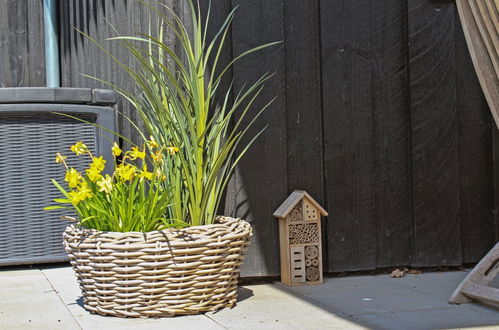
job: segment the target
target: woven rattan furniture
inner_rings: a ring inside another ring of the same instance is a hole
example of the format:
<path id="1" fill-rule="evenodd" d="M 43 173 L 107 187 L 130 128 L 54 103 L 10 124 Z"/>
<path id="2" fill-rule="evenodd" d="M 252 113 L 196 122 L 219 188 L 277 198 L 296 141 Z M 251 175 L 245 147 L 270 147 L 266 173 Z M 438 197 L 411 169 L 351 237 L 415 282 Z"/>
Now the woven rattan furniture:
<path id="1" fill-rule="evenodd" d="M 67 255 L 63 248 L 61 233 L 68 224 L 59 217 L 69 214 L 64 210 L 44 211 L 43 207 L 51 205 L 54 198 L 60 197 L 60 193 L 49 179 L 64 176 L 64 168 L 54 162 L 55 152 L 67 150 L 74 141 L 84 140 L 94 154 L 102 155 L 110 164 L 114 160 L 110 150 L 114 136 L 109 132 L 69 117 L 53 114 L 52 112 L 64 113 L 93 123 L 115 132 L 116 111 L 114 107 L 116 100 L 115 92 L 108 90 L 81 88 L 46 88 L 31 87 L 27 88 L 0 88 L 0 145 L 2 149 L 2 158 L 0 165 L 0 266 L 67 261 Z M 87 160 L 70 154 L 69 162 L 79 169 L 86 166 Z"/>
<path id="2" fill-rule="evenodd" d="M 85 308 L 93 313 L 123 317 L 158 317 L 193 314 L 231 307 L 236 303 L 239 271 L 251 234 L 251 227 L 246 221 L 227 217 L 219 217 L 216 224 L 186 228 L 178 230 L 174 229 L 144 233 L 134 232 L 121 233 L 113 232 L 102 232 L 69 225 L 63 235 L 65 248 L 68 254 L 82 291 Z"/>

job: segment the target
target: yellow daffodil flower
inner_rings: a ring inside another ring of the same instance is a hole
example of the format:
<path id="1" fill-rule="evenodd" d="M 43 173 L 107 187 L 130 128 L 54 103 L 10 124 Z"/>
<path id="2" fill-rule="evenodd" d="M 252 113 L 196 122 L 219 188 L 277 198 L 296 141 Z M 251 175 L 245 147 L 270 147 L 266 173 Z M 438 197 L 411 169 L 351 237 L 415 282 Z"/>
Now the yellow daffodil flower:
<path id="1" fill-rule="evenodd" d="M 136 167 L 128 164 L 123 164 L 123 163 L 118 165 L 115 171 L 115 174 L 125 181 L 130 180 L 132 180 L 135 175 L 136 171 Z"/>
<path id="2" fill-rule="evenodd" d="M 76 155 L 80 155 L 85 153 L 88 152 L 88 149 L 86 145 L 81 141 L 71 146 L 70 150 L 76 154 Z"/>
<path id="3" fill-rule="evenodd" d="M 62 154 L 58 153 L 56 153 L 55 162 L 59 164 L 62 163 L 64 164 L 65 163 L 65 159 L 67 159 L 67 156 L 63 156 Z"/>
<path id="4" fill-rule="evenodd" d="M 122 151 L 116 142 L 114 142 L 112 148 L 111 148 L 113 156 L 115 156 L 116 157 L 121 155 Z"/>
<path id="5" fill-rule="evenodd" d="M 92 195 L 91 191 L 86 183 L 87 182 L 82 182 L 79 186 L 76 191 L 73 191 L 69 192 L 70 197 L 72 205 L 76 205 L 88 198 L 92 197 Z"/>
<path id="6" fill-rule="evenodd" d="M 161 163 L 163 160 L 163 154 L 161 150 L 159 150 L 154 153 L 151 153 L 151 157 L 155 163 Z"/>
<path id="7" fill-rule="evenodd" d="M 140 178 L 145 178 L 149 180 L 152 180 L 154 174 L 151 172 L 145 171 L 141 171 L 139 175 Z"/>
<path id="8" fill-rule="evenodd" d="M 90 167 L 95 169 L 96 170 L 100 171 L 100 172 L 104 170 L 106 162 L 107 161 L 103 159 L 103 156 L 99 156 L 101 157 L 94 157 L 92 162 L 90 165 Z"/>
<path id="9" fill-rule="evenodd" d="M 154 139 L 151 135 L 150 138 L 150 140 L 145 143 L 150 147 L 148 148 L 154 149 L 159 147 L 159 145 Z"/>
<path id="10" fill-rule="evenodd" d="M 78 205 L 81 201 L 83 201 L 87 198 L 86 195 L 80 192 L 76 191 L 70 191 L 69 194 L 71 199 L 71 203 L 74 205 Z"/>
<path id="11" fill-rule="evenodd" d="M 106 174 L 107 175 L 97 182 L 97 186 L 101 189 L 99 191 L 109 194 L 111 193 L 113 187 L 112 182 L 112 178 L 110 175 Z"/>
<path id="12" fill-rule="evenodd" d="M 175 155 L 179 150 L 179 148 L 175 146 L 169 146 L 171 147 L 166 147 L 167 152 L 171 155 Z"/>
<path id="13" fill-rule="evenodd" d="M 132 147 L 132 151 L 130 151 L 130 159 L 133 160 L 138 159 L 136 158 L 143 159 L 144 159 L 146 154 L 145 151 L 140 151 L 138 147 Z"/>
<path id="14" fill-rule="evenodd" d="M 75 170 L 77 169 L 71 168 L 66 171 L 65 180 L 70 188 L 73 188 L 78 187 L 76 186 L 81 183 L 82 177 L 78 171 Z"/>
<path id="15" fill-rule="evenodd" d="M 84 200 L 83 196 L 77 191 L 72 191 L 70 192 L 69 193 L 71 202 L 73 205 L 77 205 L 83 200 Z"/>
<path id="16" fill-rule="evenodd" d="M 92 193 L 86 182 L 84 181 L 78 186 L 77 191 L 81 193 L 86 198 L 88 198 L 92 196 Z"/>
<path id="17" fill-rule="evenodd" d="M 97 182 L 101 177 L 102 179 L 101 171 L 93 167 L 91 167 L 85 171 L 88 177 L 92 182 Z"/>
<path id="18" fill-rule="evenodd" d="M 96 182 L 102 177 L 101 173 L 104 169 L 105 168 L 106 160 L 104 160 L 102 156 L 98 157 L 94 157 L 92 162 L 90 165 L 89 169 L 86 170 L 87 175 L 92 182 Z"/>
<path id="19" fill-rule="evenodd" d="M 139 176 L 141 179 L 145 178 L 149 180 L 152 180 L 154 173 L 150 172 L 148 172 L 146 163 L 144 165 L 142 170 L 139 174 Z"/>
<path id="20" fill-rule="evenodd" d="M 164 175 L 162 171 L 158 168 L 159 169 L 156 169 L 155 173 L 156 177 L 162 181 L 166 181 L 166 175 Z"/>

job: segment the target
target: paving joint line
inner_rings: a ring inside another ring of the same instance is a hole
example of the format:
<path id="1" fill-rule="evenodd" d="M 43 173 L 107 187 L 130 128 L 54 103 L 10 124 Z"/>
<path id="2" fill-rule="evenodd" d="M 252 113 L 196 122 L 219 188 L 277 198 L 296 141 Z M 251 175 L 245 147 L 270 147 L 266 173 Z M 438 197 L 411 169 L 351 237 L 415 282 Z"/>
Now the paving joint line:
<path id="1" fill-rule="evenodd" d="M 216 324 L 220 326 L 224 329 L 228 329 L 229 328 L 225 326 L 221 323 L 214 319 L 208 315 L 207 314 L 203 314 L 203 316 L 207 318 Z"/>
<path id="2" fill-rule="evenodd" d="M 75 316 L 71 311 L 68 306 L 64 301 L 48 278 L 41 268 L 38 268 L 38 269 L 45 279 L 49 284 L 57 296 L 64 306 L 67 311 L 68 311 L 70 315 L 74 320 L 80 329 L 83 330 L 83 328 L 81 324 L 78 321 Z"/>

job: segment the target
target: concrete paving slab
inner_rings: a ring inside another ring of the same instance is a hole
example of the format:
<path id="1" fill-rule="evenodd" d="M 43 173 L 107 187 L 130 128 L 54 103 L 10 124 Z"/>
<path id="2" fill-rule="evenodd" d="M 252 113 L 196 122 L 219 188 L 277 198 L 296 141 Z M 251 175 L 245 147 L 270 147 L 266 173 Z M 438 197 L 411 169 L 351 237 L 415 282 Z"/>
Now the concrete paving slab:
<path id="1" fill-rule="evenodd" d="M 82 329 L 87 330 L 112 330 L 116 329 L 123 330 L 133 330 L 142 329 L 146 330 L 175 329 L 191 329 L 214 330 L 220 330 L 224 328 L 208 318 L 202 315 L 197 315 L 181 317 L 154 319 L 119 318 L 113 317 L 101 316 L 87 313 L 76 317 L 77 320 Z"/>
<path id="2" fill-rule="evenodd" d="M 246 285 L 239 288 L 239 302 L 235 308 L 194 316 L 159 319 L 126 319 L 89 314 L 81 305 L 81 294 L 71 267 L 45 267 L 40 270 L 0 271 L 0 290 L 2 294 L 0 302 L 0 329 L 143 329 L 167 329 L 171 328 L 192 329 L 331 329 L 418 329 L 484 327 L 499 330 L 499 311 L 477 304 L 447 305 L 448 296 L 465 276 L 467 272 L 429 273 L 421 275 L 410 275 L 401 279 L 392 279 L 387 275 L 326 278 L 324 285 L 287 288 L 280 284 Z"/>
<path id="3" fill-rule="evenodd" d="M 325 306 L 329 309 L 362 321 L 377 329 L 424 329 L 466 327 L 495 327 L 499 330 L 499 311 L 476 303 L 457 305 L 451 305 L 447 303 L 448 298 L 453 291 L 466 275 L 468 271 L 456 271 L 454 272 L 436 272 L 417 275 L 409 275 L 403 278 L 391 278 L 388 274 L 372 276 L 360 276 L 340 278 L 327 278 L 322 285 L 316 286 L 288 287 L 278 284 L 285 289 Z"/>
<path id="4" fill-rule="evenodd" d="M 0 329 L 80 329 L 78 324 L 63 303 L 48 281 L 38 269 L 31 270 L 9 271 L 0 272 L 0 290 L 1 294 L 0 307 Z"/>
<path id="5" fill-rule="evenodd" d="M 365 289 L 354 288 L 350 288 L 333 292 L 324 291 L 323 293 L 314 295 L 310 297 L 312 299 L 327 306 L 332 310 L 339 311 L 347 315 L 353 315 L 369 313 L 380 313 L 395 312 L 417 310 L 429 310 L 448 307 L 446 300 L 434 300 L 423 294 L 409 289 L 394 288 L 388 289 L 381 287 L 370 289 L 367 293 Z"/>
<path id="6" fill-rule="evenodd" d="M 374 329 L 398 330 L 402 329 L 407 330 L 446 329 L 481 328 L 498 329 L 499 319 L 497 311 L 491 310 L 487 310 L 475 311 L 471 313 L 469 309 L 460 307 L 449 309 L 437 309 L 423 312 L 417 311 L 390 313 L 359 315 L 355 317 L 370 324 Z"/>
<path id="7" fill-rule="evenodd" d="M 317 305 L 303 299 L 298 299 L 293 295 L 273 285 L 254 285 L 245 287 L 245 289 L 253 291 L 255 299 L 247 299 L 240 301 L 235 308 L 207 314 L 207 316 L 215 320 L 229 329 L 366 329 L 362 322 L 354 321 L 339 313 L 335 314 Z"/>
<path id="8" fill-rule="evenodd" d="M 385 313 L 390 312 L 445 308 L 449 306 L 446 299 L 432 299 L 425 294 L 409 288 L 398 286 L 394 278 L 387 281 L 378 281 L 371 286 L 365 286 L 363 281 L 359 280 L 359 286 L 353 283 L 345 287 L 337 287 L 336 283 L 336 278 L 328 278 L 321 286 L 321 291 L 316 288 L 309 290 L 303 287 L 292 288 L 291 291 L 310 298 L 317 302 L 327 306 L 332 310 L 336 310 L 348 315 L 354 315 L 366 313 Z"/>

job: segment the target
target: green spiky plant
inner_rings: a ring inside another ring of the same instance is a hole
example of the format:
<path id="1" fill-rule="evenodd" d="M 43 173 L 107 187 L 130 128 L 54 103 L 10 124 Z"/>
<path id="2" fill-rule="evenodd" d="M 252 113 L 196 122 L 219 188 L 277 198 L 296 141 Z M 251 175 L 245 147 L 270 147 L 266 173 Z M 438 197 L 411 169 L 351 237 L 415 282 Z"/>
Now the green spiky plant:
<path id="1" fill-rule="evenodd" d="M 155 36 L 149 31 L 138 36 L 119 36 L 106 39 L 118 43 L 131 54 L 138 69 L 134 69 L 118 59 L 101 44 L 87 35 L 90 39 L 119 65 L 135 81 L 135 91 L 126 90 L 103 80 L 92 77 L 111 86 L 138 110 L 147 132 L 139 132 L 144 140 L 150 135 L 160 144 L 178 148 L 177 157 L 167 157 L 163 169 L 168 179 L 165 184 L 173 186 L 173 202 L 169 210 L 171 218 L 182 220 L 193 226 L 213 223 L 225 188 L 238 162 L 263 130 L 251 137 L 242 140 L 255 121 L 273 100 L 258 110 L 252 109 L 253 117 L 245 121 L 255 100 L 262 90 L 265 82 L 273 75 L 265 74 L 254 83 L 239 91 L 233 91 L 232 85 L 225 91 L 219 90 L 222 79 L 232 65 L 245 56 L 280 42 L 265 44 L 247 51 L 237 56 L 225 66 L 219 68 L 221 55 L 236 9 L 231 11 L 212 40 L 207 40 L 210 9 L 203 21 L 199 3 L 195 4 L 189 0 L 193 31 L 189 31 L 174 11 L 163 4 L 152 5 L 142 2 L 158 20 L 159 28 Z M 165 40 L 166 30 L 172 31 L 182 51 L 179 55 Z M 174 63 L 174 69 L 167 66 L 167 58 Z M 214 99 L 223 100 L 217 104 Z"/>

